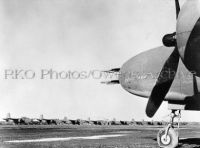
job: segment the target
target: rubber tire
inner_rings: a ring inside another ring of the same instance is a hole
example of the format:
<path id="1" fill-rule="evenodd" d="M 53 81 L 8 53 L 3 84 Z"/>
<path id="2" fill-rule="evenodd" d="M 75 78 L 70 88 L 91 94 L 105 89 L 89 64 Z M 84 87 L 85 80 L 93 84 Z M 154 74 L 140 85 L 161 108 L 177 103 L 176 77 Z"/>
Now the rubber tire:
<path id="1" fill-rule="evenodd" d="M 165 133 L 165 129 L 166 128 L 162 129 L 158 132 L 157 136 L 157 140 L 158 144 L 161 148 L 176 148 L 178 145 L 179 140 L 178 133 L 172 128 L 169 129 L 168 135 L 167 135 L 169 139 L 167 140 L 171 140 L 166 144 L 167 143 L 163 143 L 162 138 L 162 137 Z"/>

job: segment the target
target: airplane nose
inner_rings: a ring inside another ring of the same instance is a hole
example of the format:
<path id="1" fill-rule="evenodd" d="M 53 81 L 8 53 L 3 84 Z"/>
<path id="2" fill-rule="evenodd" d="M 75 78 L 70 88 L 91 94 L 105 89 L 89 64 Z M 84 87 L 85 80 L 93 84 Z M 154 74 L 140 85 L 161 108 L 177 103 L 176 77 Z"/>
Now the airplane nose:
<path id="1" fill-rule="evenodd" d="M 162 47 L 158 47 L 147 51 L 140 54 L 134 57 L 133 57 L 124 64 L 123 65 L 120 69 L 119 81 L 122 87 L 127 91 L 135 95 L 146 97 L 147 97 L 151 94 L 152 89 L 156 82 L 158 74 L 159 74 L 162 68 L 162 67 L 166 60 L 172 52 L 173 48 Z"/>
<path id="2" fill-rule="evenodd" d="M 124 64 L 123 65 L 120 70 L 119 81 L 122 87 L 129 92 L 132 90 L 137 89 L 138 85 L 137 80 L 138 82 L 138 78 L 137 78 L 141 69 L 140 70 L 141 66 L 138 62 L 135 61 L 138 59 L 132 58 L 129 60 Z"/>
<path id="3" fill-rule="evenodd" d="M 124 64 L 123 65 L 120 70 L 119 81 L 122 87 L 127 91 L 133 94 L 138 95 L 147 90 L 151 89 L 151 83 L 145 83 L 149 80 L 147 78 L 146 80 L 147 74 L 148 72 L 152 72 L 154 70 L 150 68 L 152 66 L 149 66 L 149 61 L 151 54 L 152 53 L 146 52 L 148 53 L 143 53 L 133 57 Z"/>
<path id="4" fill-rule="evenodd" d="M 180 56 L 182 60 L 185 65 L 190 71 L 195 72 L 199 77 L 200 75 L 200 0 L 188 0 L 183 6 L 180 12 L 177 22 L 177 32 L 176 36 L 177 40 L 177 44 Z"/>
<path id="5" fill-rule="evenodd" d="M 144 97 L 148 97 L 150 93 L 152 83 L 148 83 L 150 82 L 148 80 L 152 81 L 151 80 L 155 81 L 152 79 L 146 79 L 147 75 L 145 74 L 147 74 L 144 70 L 144 69 L 148 70 L 147 66 L 148 60 L 148 55 L 145 59 L 145 54 L 141 54 L 139 55 L 134 57 L 129 60 L 122 66 L 120 70 L 119 81 L 122 87 L 128 92 L 135 95 Z"/>

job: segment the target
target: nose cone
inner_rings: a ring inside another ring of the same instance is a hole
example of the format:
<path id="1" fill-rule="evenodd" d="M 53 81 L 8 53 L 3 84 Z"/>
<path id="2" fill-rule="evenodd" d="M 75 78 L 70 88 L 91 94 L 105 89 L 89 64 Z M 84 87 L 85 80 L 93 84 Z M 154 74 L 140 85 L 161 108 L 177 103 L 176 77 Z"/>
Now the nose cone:
<path id="1" fill-rule="evenodd" d="M 131 93 L 139 96 L 148 97 L 150 94 L 154 85 L 155 85 L 157 78 L 163 66 L 165 61 L 169 56 L 173 50 L 172 48 L 163 47 L 159 47 L 142 53 L 134 57 L 129 60 L 121 67 L 119 79 L 120 83 L 125 90 Z"/>
<path id="2" fill-rule="evenodd" d="M 141 61 L 138 57 L 137 55 L 136 57 L 134 57 L 129 60 L 124 64 L 123 65 L 120 70 L 120 74 L 119 79 L 120 83 L 124 89 L 128 91 L 129 92 L 133 91 L 131 90 L 136 90 L 140 89 L 140 86 L 138 82 L 140 76 L 142 72 L 142 65 Z"/>
<path id="3" fill-rule="evenodd" d="M 180 12 L 177 22 L 177 42 L 179 53 L 183 62 L 187 68 L 191 71 L 196 72 L 197 75 L 200 76 L 200 18 L 200 0 L 188 0 L 183 6 Z"/>

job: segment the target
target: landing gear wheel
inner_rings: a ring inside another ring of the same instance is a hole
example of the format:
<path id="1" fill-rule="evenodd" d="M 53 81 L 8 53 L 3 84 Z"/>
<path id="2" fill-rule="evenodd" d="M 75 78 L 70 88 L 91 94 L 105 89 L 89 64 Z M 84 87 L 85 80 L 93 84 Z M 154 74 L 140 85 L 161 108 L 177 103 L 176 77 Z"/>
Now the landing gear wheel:
<path id="1" fill-rule="evenodd" d="M 170 128 L 167 135 L 165 135 L 165 133 L 166 129 L 162 129 L 158 132 L 157 139 L 158 145 L 162 148 L 174 148 L 178 146 L 178 138 L 179 140 L 178 135 L 178 133 L 172 128 Z"/>

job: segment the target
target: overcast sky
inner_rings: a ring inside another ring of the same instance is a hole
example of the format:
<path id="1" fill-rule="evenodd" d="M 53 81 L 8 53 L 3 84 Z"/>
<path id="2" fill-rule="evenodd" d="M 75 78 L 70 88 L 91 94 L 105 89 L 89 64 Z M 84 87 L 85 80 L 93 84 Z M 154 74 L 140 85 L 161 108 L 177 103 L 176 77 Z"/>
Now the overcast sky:
<path id="1" fill-rule="evenodd" d="M 0 118 L 4 118 L 9 111 L 13 117 L 29 116 L 27 117 L 38 117 L 42 113 L 47 118 L 62 118 L 66 116 L 73 119 L 79 118 L 86 119 L 89 117 L 92 119 L 110 119 L 115 118 L 119 120 L 130 120 L 133 118 L 139 120 L 144 119 L 148 119 L 145 114 L 145 110 L 147 99 L 134 96 L 123 90 L 120 85 L 108 86 L 100 84 L 101 80 L 93 78 L 91 74 L 88 79 L 75 79 L 71 78 L 61 79 L 50 79 L 47 75 L 41 80 L 41 75 L 42 69 L 47 70 L 53 69 L 56 72 L 84 72 L 87 74 L 94 70 L 102 70 L 119 67 L 131 57 L 143 51 L 162 45 L 161 39 L 164 34 L 174 32 L 175 30 L 175 8 L 173 0 L 79 0 L 1 0 L 0 3 L 0 40 Z M 35 73 L 35 77 L 31 79 L 23 79 L 19 78 L 15 80 L 9 77 L 5 80 L 5 72 L 7 69 L 12 70 L 30 70 Z M 154 118 L 154 120 L 165 120 L 164 116 L 168 115 L 167 106 L 168 105 L 164 104 Z M 193 116 L 200 113 L 188 112 L 184 112 L 183 116 L 183 120 L 194 120 Z"/>

